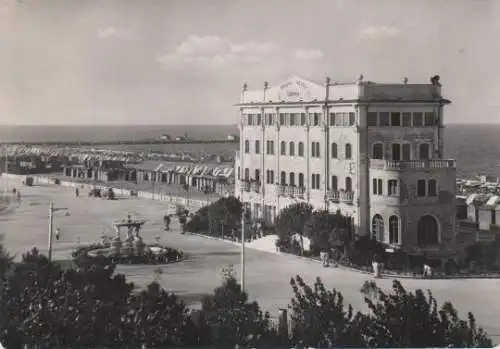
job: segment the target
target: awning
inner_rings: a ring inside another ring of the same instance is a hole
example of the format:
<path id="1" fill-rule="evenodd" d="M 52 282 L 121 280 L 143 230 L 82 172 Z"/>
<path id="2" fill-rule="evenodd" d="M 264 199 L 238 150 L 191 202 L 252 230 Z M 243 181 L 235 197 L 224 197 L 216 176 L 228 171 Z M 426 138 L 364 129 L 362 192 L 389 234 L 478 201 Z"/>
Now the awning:
<path id="1" fill-rule="evenodd" d="M 500 200 L 500 197 L 498 196 L 493 196 L 489 198 L 486 204 L 488 206 L 496 206 Z"/>
<path id="2" fill-rule="evenodd" d="M 473 194 L 469 196 L 466 201 L 466 204 L 469 205 L 473 204 L 476 199 L 478 196 L 478 194 Z"/>

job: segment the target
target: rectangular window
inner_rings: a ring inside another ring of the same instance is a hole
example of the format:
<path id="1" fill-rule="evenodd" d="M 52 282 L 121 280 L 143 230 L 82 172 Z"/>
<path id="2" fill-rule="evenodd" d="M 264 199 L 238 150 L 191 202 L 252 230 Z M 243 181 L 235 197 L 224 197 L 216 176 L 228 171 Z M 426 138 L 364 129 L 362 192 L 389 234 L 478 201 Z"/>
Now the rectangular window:
<path id="1" fill-rule="evenodd" d="M 390 125 L 390 121 L 389 112 L 380 112 L 379 115 L 379 126 L 388 126 Z"/>
<path id="2" fill-rule="evenodd" d="M 270 126 L 273 125 L 273 115 L 272 113 L 269 113 L 265 114 L 265 121 L 266 125 Z"/>
<path id="3" fill-rule="evenodd" d="M 254 174 L 254 180 L 258 182 L 260 182 L 260 171 L 259 169 L 255 169 Z"/>
<path id="4" fill-rule="evenodd" d="M 402 115 L 402 126 L 405 127 L 411 127 L 411 113 L 409 112 L 403 112 Z"/>
<path id="5" fill-rule="evenodd" d="M 281 126 L 285 125 L 285 115 L 284 113 L 280 113 L 279 116 L 280 124 Z"/>
<path id="6" fill-rule="evenodd" d="M 378 195 L 383 195 L 383 181 L 382 179 L 378 179 L 377 181 L 378 185 Z"/>
<path id="7" fill-rule="evenodd" d="M 377 126 L 378 124 L 378 113 L 376 112 L 368 112 L 367 115 L 367 125 L 370 126 Z"/>
<path id="8" fill-rule="evenodd" d="M 313 126 L 319 126 L 320 124 L 320 113 L 314 113 L 313 116 Z"/>
<path id="9" fill-rule="evenodd" d="M 296 114 L 291 113 L 290 115 L 289 113 L 289 120 L 290 120 L 289 122 L 290 126 L 295 126 L 296 124 Z"/>
<path id="10" fill-rule="evenodd" d="M 274 175 L 272 170 L 267 170 L 266 173 L 266 183 L 269 184 L 273 184 L 274 182 Z"/>
<path id="11" fill-rule="evenodd" d="M 428 181 L 428 193 L 427 191 L 428 196 L 433 197 L 437 196 L 437 181 L 432 179 Z"/>
<path id="12" fill-rule="evenodd" d="M 407 161 L 411 160 L 411 145 L 407 143 L 406 143 L 402 145 L 402 160 Z"/>
<path id="13" fill-rule="evenodd" d="M 248 125 L 253 125 L 253 114 L 248 114 Z"/>
<path id="14" fill-rule="evenodd" d="M 311 157 L 315 158 L 319 158 L 320 156 L 320 143 L 318 142 L 312 142 L 311 145 Z"/>
<path id="15" fill-rule="evenodd" d="M 414 112 L 413 115 L 413 126 L 416 127 L 422 127 L 423 125 L 423 114 L 420 112 Z"/>
<path id="16" fill-rule="evenodd" d="M 274 145 L 274 141 L 271 140 L 270 143 L 270 151 L 271 155 L 274 155 L 275 154 Z"/>
<path id="17" fill-rule="evenodd" d="M 425 197 L 426 195 L 426 180 L 420 179 L 422 180 L 417 180 L 417 196 L 420 197 Z"/>
<path id="18" fill-rule="evenodd" d="M 316 190 L 320 189 L 320 175 L 318 174 L 312 174 L 311 180 L 312 178 L 311 188 Z"/>
<path id="19" fill-rule="evenodd" d="M 266 142 L 266 154 L 269 155 L 274 155 L 274 141 L 269 140 L 267 141 Z"/>
<path id="20" fill-rule="evenodd" d="M 301 113 L 300 116 L 300 124 L 301 126 L 305 126 L 306 124 L 306 113 Z"/>
<path id="21" fill-rule="evenodd" d="M 425 115 L 424 124 L 426 126 L 433 126 L 435 123 L 434 113 L 432 112 L 427 112 L 423 115 Z"/>
<path id="22" fill-rule="evenodd" d="M 261 125 L 262 121 L 262 114 L 258 113 L 260 114 L 256 114 L 256 125 Z"/>
<path id="23" fill-rule="evenodd" d="M 342 126 L 342 124 L 343 120 L 342 113 L 335 113 L 335 126 Z"/>
<path id="24" fill-rule="evenodd" d="M 392 112 L 391 115 L 391 126 L 398 127 L 402 126 L 401 125 L 401 113 L 397 112 Z"/>
<path id="25" fill-rule="evenodd" d="M 349 126 L 351 126 L 355 125 L 356 121 L 356 114 L 354 112 L 350 112 L 349 115 Z"/>
<path id="26" fill-rule="evenodd" d="M 246 153 L 250 153 L 250 144 L 249 140 L 245 140 L 244 147 L 245 154 Z"/>
<path id="27" fill-rule="evenodd" d="M 343 120 L 343 126 L 350 126 L 349 121 L 349 113 L 342 113 L 343 117 L 342 116 Z"/>
<path id="28" fill-rule="evenodd" d="M 330 126 L 334 126 L 335 124 L 335 113 L 330 113 L 329 116 L 329 124 Z"/>
<path id="29" fill-rule="evenodd" d="M 255 154 L 260 154 L 260 140 L 255 140 Z"/>
<path id="30" fill-rule="evenodd" d="M 372 190 L 374 195 L 377 195 L 378 191 L 378 187 L 377 180 L 376 178 L 373 178 L 372 183 Z"/>
<path id="31" fill-rule="evenodd" d="M 400 161 L 401 159 L 401 145 L 399 144 L 392 144 L 392 160 L 395 161 Z"/>
<path id="32" fill-rule="evenodd" d="M 398 181 L 396 180 L 388 180 L 388 195 L 391 196 L 398 196 L 399 194 Z"/>

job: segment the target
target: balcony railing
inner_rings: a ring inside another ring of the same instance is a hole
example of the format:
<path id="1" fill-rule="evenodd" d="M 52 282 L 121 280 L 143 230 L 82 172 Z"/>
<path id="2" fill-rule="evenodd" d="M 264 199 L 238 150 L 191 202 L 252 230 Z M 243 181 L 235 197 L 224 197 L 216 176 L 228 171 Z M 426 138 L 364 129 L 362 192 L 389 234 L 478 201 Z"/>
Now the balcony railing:
<path id="1" fill-rule="evenodd" d="M 251 188 L 251 184 L 249 180 L 241 180 L 240 182 L 240 186 L 242 189 L 243 190 L 249 192 Z"/>
<path id="2" fill-rule="evenodd" d="M 304 187 L 299 187 L 287 185 L 278 185 L 278 195 L 283 196 L 298 198 L 302 198 L 304 197 L 305 189 Z"/>
<path id="3" fill-rule="evenodd" d="M 259 181 L 252 181 L 251 184 L 251 190 L 257 193 L 259 193 L 261 188 L 261 182 Z"/>
<path id="4" fill-rule="evenodd" d="M 350 204 L 352 204 L 354 199 L 354 192 L 350 191 L 341 191 L 340 194 L 340 200 L 345 203 Z"/>
<path id="5" fill-rule="evenodd" d="M 404 170 L 411 169 L 409 170 L 434 169 L 456 169 L 456 164 L 455 160 L 447 159 L 441 159 L 419 160 L 393 160 L 371 159 L 370 162 L 370 166 L 372 169 L 395 170 Z"/>
<path id="6" fill-rule="evenodd" d="M 340 194 L 338 190 L 328 190 L 327 192 L 326 199 L 333 202 L 339 202 L 340 200 Z"/>

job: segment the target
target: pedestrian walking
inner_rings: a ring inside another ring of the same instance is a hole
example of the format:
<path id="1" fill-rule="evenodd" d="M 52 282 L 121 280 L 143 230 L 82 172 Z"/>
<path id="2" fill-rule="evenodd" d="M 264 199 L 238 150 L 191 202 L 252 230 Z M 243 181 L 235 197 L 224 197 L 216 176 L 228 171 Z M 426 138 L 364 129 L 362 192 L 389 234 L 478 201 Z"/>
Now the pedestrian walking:
<path id="1" fill-rule="evenodd" d="M 56 241 L 57 240 L 61 239 L 60 238 L 60 230 L 58 227 L 55 232 Z"/>

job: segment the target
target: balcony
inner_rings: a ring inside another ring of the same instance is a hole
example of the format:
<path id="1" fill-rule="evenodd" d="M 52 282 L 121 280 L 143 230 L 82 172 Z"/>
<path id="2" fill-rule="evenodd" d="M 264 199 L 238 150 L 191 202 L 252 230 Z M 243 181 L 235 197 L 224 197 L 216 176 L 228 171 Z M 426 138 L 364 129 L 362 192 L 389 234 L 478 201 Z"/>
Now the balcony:
<path id="1" fill-rule="evenodd" d="M 305 189 L 304 187 L 299 187 L 287 185 L 278 185 L 278 194 L 279 196 L 283 196 L 297 198 L 302 198 L 304 197 Z"/>
<path id="2" fill-rule="evenodd" d="M 281 184 L 277 184 L 276 187 L 277 185 L 277 190 L 278 196 L 285 196 L 286 191 L 286 187 L 288 186 Z"/>
<path id="3" fill-rule="evenodd" d="M 240 180 L 240 186 L 243 191 L 249 192 L 251 188 L 251 184 L 249 180 Z"/>
<path id="4" fill-rule="evenodd" d="M 251 190 L 257 193 L 260 193 L 261 186 L 261 182 L 259 181 L 252 181 L 251 184 Z"/>
<path id="5" fill-rule="evenodd" d="M 344 203 L 349 204 L 353 204 L 354 196 L 354 192 L 350 191 L 340 191 L 340 200 Z"/>
<path id="6" fill-rule="evenodd" d="M 436 169 L 456 169 L 456 164 L 455 160 L 447 159 L 441 159 L 419 160 L 404 160 L 400 161 L 392 160 L 370 159 L 370 168 L 374 169 L 385 170 L 413 170 Z"/>
<path id="7" fill-rule="evenodd" d="M 330 201 L 338 203 L 340 200 L 340 194 L 338 190 L 328 190 L 327 192 L 326 199 Z"/>

